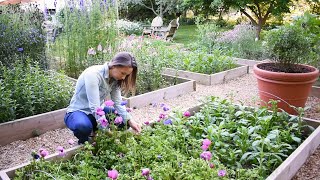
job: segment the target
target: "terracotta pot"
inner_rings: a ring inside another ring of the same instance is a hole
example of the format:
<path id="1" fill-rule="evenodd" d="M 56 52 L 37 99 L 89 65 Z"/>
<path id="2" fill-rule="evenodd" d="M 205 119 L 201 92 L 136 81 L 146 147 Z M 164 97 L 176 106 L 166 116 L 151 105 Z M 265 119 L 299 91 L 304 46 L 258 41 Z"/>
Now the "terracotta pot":
<path id="1" fill-rule="evenodd" d="M 300 65 L 305 67 L 311 71 L 308 73 L 291 73 L 273 72 L 265 70 L 258 68 L 263 64 L 274 64 L 272 63 L 262 63 L 254 65 L 253 70 L 258 82 L 258 86 L 260 98 L 262 101 L 261 105 L 265 106 L 269 101 L 270 99 L 279 100 L 278 107 L 291 114 L 297 114 L 296 110 L 288 105 L 289 104 L 296 107 L 304 107 L 312 87 L 312 84 L 318 79 L 319 75 L 319 70 L 314 67 L 306 65 Z"/>

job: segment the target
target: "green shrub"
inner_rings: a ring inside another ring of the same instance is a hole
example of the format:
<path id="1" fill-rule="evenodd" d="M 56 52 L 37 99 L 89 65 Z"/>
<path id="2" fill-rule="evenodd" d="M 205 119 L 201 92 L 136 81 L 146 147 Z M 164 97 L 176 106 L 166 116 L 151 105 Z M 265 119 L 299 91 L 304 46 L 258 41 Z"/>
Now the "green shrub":
<path id="1" fill-rule="evenodd" d="M 47 72 L 40 69 L 39 66 L 24 65 L 21 63 L 16 63 L 14 68 L 10 69 L 3 66 L 0 72 L 0 83 L 1 87 L 0 89 L 1 105 L 0 122 L 4 122 L 33 115 L 51 111 L 63 108 L 67 106 L 71 97 L 73 90 L 73 84 L 66 79 L 65 76 L 51 71 Z"/>
<path id="2" fill-rule="evenodd" d="M 270 31 L 266 34 L 264 46 L 265 48 L 265 54 L 275 62 L 279 64 L 279 67 L 290 67 L 295 64 L 305 63 L 320 67 L 319 66 L 320 58 L 320 49 L 319 51 L 320 43 L 320 39 L 319 35 L 320 31 L 320 26 L 319 28 L 320 21 L 314 17 L 306 15 L 304 15 L 291 24 L 284 25 L 276 29 Z"/>

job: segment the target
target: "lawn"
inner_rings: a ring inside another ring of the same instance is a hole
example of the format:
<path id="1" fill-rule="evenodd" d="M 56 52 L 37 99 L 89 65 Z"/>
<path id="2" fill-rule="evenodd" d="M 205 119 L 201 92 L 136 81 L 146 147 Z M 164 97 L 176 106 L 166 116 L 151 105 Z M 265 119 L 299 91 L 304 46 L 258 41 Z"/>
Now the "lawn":
<path id="1" fill-rule="evenodd" d="M 196 25 L 181 25 L 177 31 L 176 30 L 176 35 L 173 40 L 175 41 L 173 42 L 180 43 L 186 45 L 191 43 L 195 41 L 197 38 L 197 29 Z"/>

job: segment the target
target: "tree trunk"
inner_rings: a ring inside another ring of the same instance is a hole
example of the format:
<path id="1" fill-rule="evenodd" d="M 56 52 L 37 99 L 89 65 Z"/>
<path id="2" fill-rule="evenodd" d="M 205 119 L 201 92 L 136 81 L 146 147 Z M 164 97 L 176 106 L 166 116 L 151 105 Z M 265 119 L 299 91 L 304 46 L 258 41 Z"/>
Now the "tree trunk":
<path id="1" fill-rule="evenodd" d="M 263 19 L 261 18 L 258 19 L 258 24 L 256 24 L 256 40 L 259 40 L 260 39 L 260 35 L 262 28 L 262 27 L 264 23 L 263 24 Z"/>

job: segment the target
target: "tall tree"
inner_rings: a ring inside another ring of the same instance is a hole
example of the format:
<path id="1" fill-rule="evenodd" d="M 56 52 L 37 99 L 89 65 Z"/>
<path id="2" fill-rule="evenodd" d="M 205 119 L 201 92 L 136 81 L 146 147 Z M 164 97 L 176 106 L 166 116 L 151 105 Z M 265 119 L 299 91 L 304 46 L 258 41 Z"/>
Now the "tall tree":
<path id="1" fill-rule="evenodd" d="M 248 18 L 249 18 L 251 22 L 256 28 L 256 37 L 259 39 L 262 28 L 265 24 L 268 18 L 272 15 L 281 15 L 281 14 L 290 12 L 289 6 L 290 7 L 291 5 L 293 0 L 214 0 L 211 4 L 218 7 L 221 6 L 229 8 L 234 8 L 238 10 Z"/>
<path id="2" fill-rule="evenodd" d="M 121 0 L 120 2 L 122 7 L 130 5 L 139 5 L 145 7 L 145 8 L 150 10 L 157 16 L 163 17 L 165 13 L 171 13 L 176 11 L 178 7 L 182 0 Z"/>

